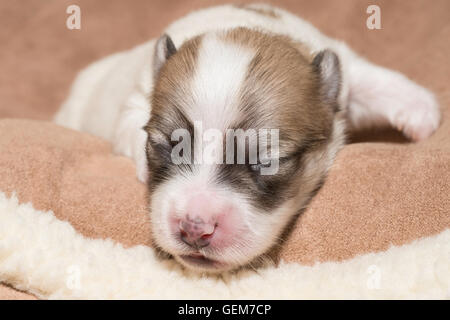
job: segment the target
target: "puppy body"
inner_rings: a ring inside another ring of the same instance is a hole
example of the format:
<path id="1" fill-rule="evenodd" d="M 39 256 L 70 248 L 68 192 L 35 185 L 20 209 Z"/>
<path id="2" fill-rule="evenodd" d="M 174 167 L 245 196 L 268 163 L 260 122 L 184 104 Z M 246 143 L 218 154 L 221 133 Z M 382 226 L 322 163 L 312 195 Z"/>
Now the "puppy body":
<path id="1" fill-rule="evenodd" d="M 186 266 L 209 271 L 219 271 L 233 268 L 250 262 L 265 252 L 274 244 L 289 220 L 304 207 L 323 179 L 337 152 L 344 143 L 345 128 L 360 128 L 376 125 L 391 125 L 416 141 L 426 138 L 438 127 L 440 115 L 438 107 L 432 94 L 400 74 L 372 64 L 357 55 L 343 43 L 326 37 L 307 22 L 283 10 L 265 5 L 232 6 L 226 5 L 194 12 L 170 25 L 161 39 L 150 41 L 129 51 L 116 54 L 96 62 L 80 73 L 74 84 L 70 95 L 55 118 L 56 123 L 78 130 L 86 131 L 112 141 L 116 152 L 135 159 L 138 178 L 145 183 L 150 179 L 152 224 L 156 243 Z M 197 121 L 202 121 L 204 127 L 224 131 L 229 127 L 260 128 L 280 127 L 280 170 L 273 178 L 265 178 L 235 167 L 192 165 L 187 169 L 165 163 L 161 156 L 167 138 L 177 127 L 190 128 Z M 200 228 L 202 238 L 192 240 L 191 227 Z"/>

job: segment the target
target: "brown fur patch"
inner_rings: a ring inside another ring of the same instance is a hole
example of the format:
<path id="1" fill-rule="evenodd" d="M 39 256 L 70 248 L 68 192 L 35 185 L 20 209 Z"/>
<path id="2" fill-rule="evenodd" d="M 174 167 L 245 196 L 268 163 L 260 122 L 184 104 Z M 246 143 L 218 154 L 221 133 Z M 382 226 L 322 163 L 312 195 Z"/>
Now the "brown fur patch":
<path id="1" fill-rule="evenodd" d="M 152 107 L 150 120 L 146 126 L 145 129 L 148 134 L 148 139 L 146 147 L 151 184 L 151 190 L 157 187 L 158 183 L 164 180 L 170 173 L 167 165 L 171 161 L 170 154 L 172 146 L 170 138 L 172 133 L 175 129 L 183 128 L 188 130 L 193 137 L 193 125 L 184 113 L 182 106 L 191 103 L 189 91 L 190 87 L 190 80 L 193 76 L 196 64 L 198 50 L 202 36 L 198 36 L 184 43 L 164 64 L 159 72 L 158 76 L 155 80 L 155 86 L 151 98 L 151 103 Z"/>
<path id="2" fill-rule="evenodd" d="M 173 56 L 170 57 L 162 67 L 156 80 L 155 85 L 151 99 L 152 111 L 152 116 L 149 125 L 147 125 L 147 132 L 151 128 L 159 130 L 170 137 L 171 132 L 167 131 L 177 128 L 185 128 L 189 126 L 188 119 L 183 116 L 182 105 L 189 104 L 189 85 L 194 73 L 197 59 L 197 55 L 202 36 L 198 36 L 184 43 Z M 159 122 L 157 125 L 151 126 L 153 122 Z"/>
<path id="3" fill-rule="evenodd" d="M 280 147 L 280 151 L 287 154 L 294 153 L 298 148 L 303 148 L 305 143 L 310 144 L 326 140 L 330 136 L 333 117 L 332 109 L 319 99 L 320 95 L 320 81 L 317 73 L 311 63 L 313 58 L 301 43 L 295 42 L 286 36 L 270 34 L 244 28 L 238 28 L 227 32 L 224 37 L 228 41 L 251 48 L 256 54 L 250 63 L 246 78 L 241 91 L 241 109 L 244 115 L 240 122 L 236 123 L 236 128 L 280 128 L 280 142 L 285 145 Z"/>

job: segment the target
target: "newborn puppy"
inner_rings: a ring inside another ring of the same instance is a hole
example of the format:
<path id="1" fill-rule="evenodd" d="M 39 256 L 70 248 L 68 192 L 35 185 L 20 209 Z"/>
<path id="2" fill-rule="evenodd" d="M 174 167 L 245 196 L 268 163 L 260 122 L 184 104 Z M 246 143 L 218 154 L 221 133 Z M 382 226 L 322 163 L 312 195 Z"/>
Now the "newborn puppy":
<path id="1" fill-rule="evenodd" d="M 337 153 L 344 143 L 344 132 L 349 129 L 389 125 L 401 131 L 415 142 L 431 135 L 438 126 L 440 117 L 438 106 L 432 94 L 397 72 L 374 65 L 355 54 L 343 43 L 326 37 L 307 22 L 283 10 L 265 5 L 232 6 L 226 5 L 193 12 L 172 24 L 159 39 L 150 41 L 129 51 L 113 55 L 93 64 L 80 73 L 73 86 L 71 94 L 56 116 L 56 122 L 68 127 L 89 132 L 111 140 L 116 152 L 133 158 L 136 162 L 138 178 L 148 185 L 150 197 L 150 216 L 155 243 L 189 269 L 210 272 L 220 272 L 248 264 L 267 252 L 277 241 L 290 220 L 306 205 L 323 180 Z"/>

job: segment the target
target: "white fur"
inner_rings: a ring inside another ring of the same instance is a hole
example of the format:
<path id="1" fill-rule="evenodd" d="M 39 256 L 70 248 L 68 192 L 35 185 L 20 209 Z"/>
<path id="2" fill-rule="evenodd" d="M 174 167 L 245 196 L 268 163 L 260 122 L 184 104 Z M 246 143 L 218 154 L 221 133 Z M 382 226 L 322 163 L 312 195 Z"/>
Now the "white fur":
<path id="1" fill-rule="evenodd" d="M 409 137 L 416 140 L 421 140 L 432 134 L 439 124 L 440 116 L 438 105 L 432 94 L 400 74 L 374 65 L 359 57 L 343 43 L 329 38 L 322 34 L 309 23 L 286 11 L 264 5 L 252 5 L 257 8 L 272 8 L 280 18 L 275 19 L 228 5 L 224 5 L 196 11 L 170 25 L 165 32 L 170 35 L 177 47 L 190 38 L 205 32 L 223 30 L 241 26 L 255 28 L 289 36 L 306 44 L 314 54 L 328 47 L 336 52 L 340 59 L 342 71 L 342 86 L 339 99 L 342 106 L 349 106 L 350 125 L 357 127 L 372 125 L 389 124 L 402 131 Z M 117 152 L 133 158 L 137 163 L 138 176 L 143 182 L 147 179 L 145 153 L 144 153 L 146 134 L 141 128 L 148 120 L 151 107 L 147 99 L 153 87 L 151 71 L 155 40 L 151 40 L 147 43 L 129 51 L 113 55 L 93 64 L 80 73 L 72 89 L 71 94 L 55 118 L 56 123 L 75 129 L 86 131 L 109 139 L 114 145 Z M 220 54 L 220 42 L 211 50 Z M 241 61 L 237 58 L 236 62 L 238 69 Z M 226 75 L 232 76 L 233 72 Z"/>
<path id="2" fill-rule="evenodd" d="M 373 126 L 391 126 L 401 131 L 409 138 L 416 141 L 423 140 L 433 133 L 439 125 L 440 113 L 436 99 L 431 92 L 413 82 L 401 74 L 369 63 L 357 57 L 350 66 L 350 79 L 349 108 L 348 113 L 350 125 L 356 128 L 361 128 Z"/>
<path id="3" fill-rule="evenodd" d="M 216 34 L 210 34 L 202 39 L 200 47 L 198 51 L 197 63 L 198 67 L 195 71 L 191 84 L 191 88 L 193 103 L 185 108 L 189 116 L 192 121 L 202 121 L 204 131 L 210 128 L 225 130 L 231 126 L 235 120 L 239 120 L 239 94 L 246 76 L 249 64 L 254 56 L 250 49 L 229 43 L 217 38 Z"/>
<path id="4" fill-rule="evenodd" d="M 161 262 L 156 258 L 156 254 L 150 247 L 140 246 L 126 249 L 110 240 L 90 239 L 78 234 L 69 223 L 56 219 L 52 212 L 43 212 L 34 209 L 31 204 L 19 204 L 15 196 L 9 198 L 0 192 L 0 281 L 43 298 L 54 299 L 342 299 L 450 299 L 450 228 L 435 236 L 418 240 L 403 246 L 391 248 L 383 252 L 365 254 L 340 263 L 334 262 L 321 263 L 314 266 L 304 266 L 294 263 L 283 263 L 278 267 L 268 267 L 257 272 L 247 271 L 232 275 L 225 275 L 221 278 L 203 277 L 182 271 L 178 264 L 169 261 Z"/>

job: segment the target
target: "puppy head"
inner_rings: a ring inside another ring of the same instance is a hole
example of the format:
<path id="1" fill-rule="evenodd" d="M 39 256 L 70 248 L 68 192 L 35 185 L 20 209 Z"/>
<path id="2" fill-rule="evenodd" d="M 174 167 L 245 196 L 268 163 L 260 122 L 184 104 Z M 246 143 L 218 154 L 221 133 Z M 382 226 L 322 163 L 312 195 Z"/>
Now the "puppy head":
<path id="1" fill-rule="evenodd" d="M 340 75 L 338 59 L 335 54 L 327 50 L 312 58 L 302 46 L 286 37 L 267 34 L 243 28 L 221 33 L 208 33 L 187 41 L 177 50 L 169 37 L 165 35 L 158 40 L 155 51 L 154 66 L 155 84 L 151 99 L 152 108 L 150 121 L 145 128 L 148 134 L 147 150 L 153 235 L 157 244 L 184 265 L 195 270 L 217 272 L 232 269 L 250 263 L 259 257 L 275 244 L 289 220 L 304 207 L 321 182 L 342 142 L 342 128 L 337 120 Z"/>

